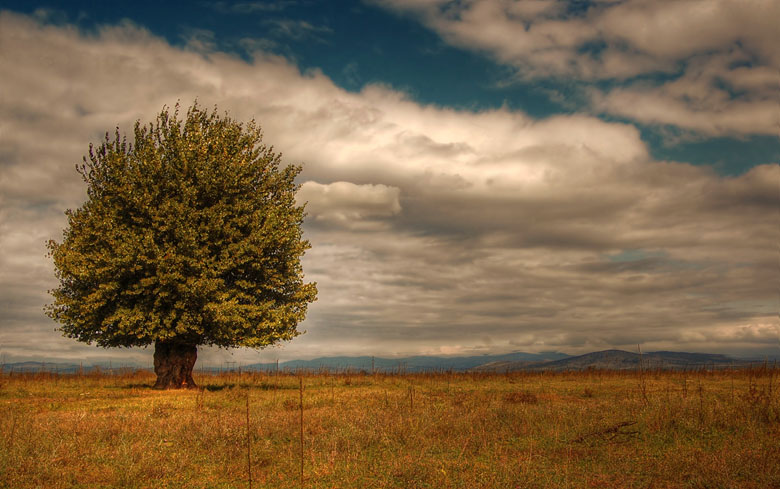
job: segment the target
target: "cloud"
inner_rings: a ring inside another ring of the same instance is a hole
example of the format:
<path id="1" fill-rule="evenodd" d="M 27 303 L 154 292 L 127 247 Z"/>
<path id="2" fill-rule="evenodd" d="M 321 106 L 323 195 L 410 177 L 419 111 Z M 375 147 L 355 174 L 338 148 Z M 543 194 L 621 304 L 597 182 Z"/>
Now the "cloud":
<path id="1" fill-rule="evenodd" d="M 238 2 L 226 2 L 222 1 L 212 2 L 207 2 L 208 6 L 221 13 L 232 14 L 250 14 L 256 12 L 274 12 L 281 11 L 298 3 L 294 0 L 286 1 L 260 1 Z"/>
<path id="2" fill-rule="evenodd" d="M 77 207 L 84 198 L 84 186 L 74 169 L 91 142 L 99 142 L 106 130 L 130 131 L 135 120 L 150 121 L 165 103 L 216 105 L 239 120 L 258 119 L 267 139 L 289 164 L 304 163 L 299 200 L 309 202 L 305 233 L 313 245 L 303 261 L 308 280 L 318 281 L 320 296 L 302 327 L 309 332 L 288 345 L 262 355 L 309 356 L 328 354 L 485 350 L 484 338 L 489 336 L 491 351 L 560 349 L 568 352 L 640 344 L 669 349 L 730 350 L 731 335 L 696 336 L 712 327 L 734 332 L 775 321 L 766 312 L 776 301 L 777 198 L 778 164 L 761 165 L 738 177 L 722 177 L 705 168 L 652 160 L 635 126 L 577 114 L 538 119 L 505 108 L 478 112 L 421 105 L 386 87 L 371 84 L 358 93 L 343 91 L 317 70 L 303 73 L 284 59 L 257 50 L 251 63 L 212 49 L 205 53 L 176 48 L 131 23 L 108 27 L 88 36 L 71 27 L 44 25 L 29 17 L 0 13 L 0 71 L 6 74 L 0 108 L 0 195 L 4 196 L 0 216 L 0 289 L 3 293 L 0 347 L 12 360 L 40 356 L 42 344 L 61 357 L 76 358 L 96 354 L 94 349 L 59 337 L 40 310 L 55 279 L 43 245 L 47 238 L 58 238 L 65 224 L 63 209 Z M 766 329 L 738 336 L 742 350 L 767 348 Z M 202 358 L 217 361 L 230 353 L 205 349 Z M 257 354 L 239 350 L 234 358 L 257 360 Z M 137 351 L 111 353 L 137 359 Z"/>
<path id="3" fill-rule="evenodd" d="M 401 206 L 399 202 L 400 189 L 396 187 L 369 184 L 359 185 L 348 182 L 336 182 L 329 184 L 320 184 L 309 180 L 303 184 L 296 196 L 298 201 L 306 204 L 307 215 L 317 223 L 324 223 L 328 225 L 341 225 L 351 227 L 364 226 L 367 220 L 371 220 L 393 216 L 401 212 Z"/>
<path id="4" fill-rule="evenodd" d="M 749 61 L 749 55 L 738 50 L 727 54 L 705 55 L 689 61 L 684 74 L 676 79 L 660 85 L 638 83 L 605 91 L 593 90 L 592 102 L 595 109 L 633 119 L 647 124 L 676 125 L 706 135 L 741 134 L 765 134 L 776 135 L 780 126 L 780 113 L 777 109 L 776 101 L 780 95 L 780 71 L 766 67 L 747 68 L 743 64 Z"/>
<path id="5" fill-rule="evenodd" d="M 709 135 L 750 134 L 776 134 L 780 126 L 776 106 L 780 93 L 780 56 L 776 48 L 780 43 L 780 33 L 774 20 L 780 17 L 780 3 L 769 0 L 738 2 L 723 0 L 702 0 L 681 2 L 672 0 L 631 0 L 623 2 L 594 2 L 583 12 L 572 12 L 567 3 L 554 1 L 510 2 L 495 0 L 409 2 L 405 0 L 375 0 L 381 6 L 413 15 L 452 45 L 487 53 L 500 62 L 516 68 L 522 79 L 573 77 L 592 85 L 593 110 L 629 118 L 650 125 L 672 125 Z M 593 83 L 600 80 L 613 81 L 617 86 L 609 89 Z"/>
<path id="6" fill-rule="evenodd" d="M 316 26 L 302 20 L 282 19 L 268 19 L 262 23 L 270 27 L 270 35 L 279 38 L 284 38 L 296 41 L 313 40 L 320 42 L 326 42 L 322 35 L 333 33 L 332 29 L 326 26 Z"/>
<path id="7" fill-rule="evenodd" d="M 693 55 L 722 50 L 738 42 L 747 50 L 776 66 L 780 60 L 772 46 L 780 39 L 774 20 L 780 12 L 778 4 L 770 0 L 753 0 L 737 4 L 727 0 L 702 0 L 682 2 L 666 0 L 662 1 L 633 1 L 621 3 L 606 9 L 597 18 L 596 22 L 606 38 L 628 42 L 632 48 L 662 59 L 677 60 Z"/>
<path id="8" fill-rule="evenodd" d="M 778 67 L 780 59 L 774 47 L 780 38 L 773 21 L 780 12 L 780 7 L 772 0 L 757 0 L 739 3 L 723 0 L 698 0 L 682 2 L 671 0 L 631 0 L 623 2 L 594 2 L 578 16 L 563 1 L 508 2 L 500 0 L 476 0 L 465 2 L 442 0 L 411 2 L 407 0 L 374 0 L 378 5 L 414 15 L 449 41 L 467 48 L 488 52 L 501 61 L 521 68 L 529 75 L 571 75 L 587 78 L 620 78 L 655 70 L 674 71 L 676 62 L 694 55 L 726 50 L 738 43 L 765 63 Z M 644 58 L 645 63 L 632 69 L 604 60 L 622 53 Z"/>
<path id="9" fill-rule="evenodd" d="M 207 53 L 216 50 L 216 40 L 214 32 L 209 30 L 203 29 L 189 28 L 184 30 L 184 32 L 181 36 L 189 49 L 202 53 Z"/>

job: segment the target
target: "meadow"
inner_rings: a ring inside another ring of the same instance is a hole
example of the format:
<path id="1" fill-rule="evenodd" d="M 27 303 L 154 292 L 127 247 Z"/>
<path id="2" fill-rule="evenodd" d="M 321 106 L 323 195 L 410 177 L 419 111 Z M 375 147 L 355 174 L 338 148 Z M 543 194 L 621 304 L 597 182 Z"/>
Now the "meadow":
<path id="1" fill-rule="evenodd" d="M 780 488 L 780 371 L 765 366 L 741 370 L 666 372 L 605 371 L 489 374 L 453 373 L 411 374 L 321 373 L 232 373 L 196 375 L 199 390 L 154 391 L 152 373 L 55 375 L 50 373 L 1 375 L 0 380 L 0 488 L 610 488 Z"/>

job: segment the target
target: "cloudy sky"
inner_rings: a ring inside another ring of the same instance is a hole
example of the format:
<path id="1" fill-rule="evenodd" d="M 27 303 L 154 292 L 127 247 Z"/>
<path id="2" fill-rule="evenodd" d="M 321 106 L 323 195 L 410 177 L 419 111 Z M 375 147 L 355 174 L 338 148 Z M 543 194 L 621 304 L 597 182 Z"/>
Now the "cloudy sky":
<path id="1" fill-rule="evenodd" d="M 167 104 L 215 106 L 241 121 L 255 118 L 286 163 L 304 164 L 299 199 L 308 202 L 305 235 L 313 244 L 303 263 L 307 279 L 318 282 L 319 297 L 301 328 L 308 332 L 280 349 L 201 351 L 202 362 L 249 362 L 336 355 L 468 354 L 555 351 L 574 354 L 609 348 L 698 351 L 757 356 L 780 354 L 780 35 L 780 2 L 773 0 L 734 1 L 374 0 L 333 2 L 280 0 L 238 2 L 91 2 L 4 1 L 0 17 L 0 351 L 3 361 L 40 360 L 151 362 L 151 349 L 102 349 L 63 338 L 41 310 L 55 281 L 44 243 L 61 237 L 65 210 L 83 203 L 85 187 L 73 167 L 106 130 L 130 131 L 135 120 L 149 121 Z"/>

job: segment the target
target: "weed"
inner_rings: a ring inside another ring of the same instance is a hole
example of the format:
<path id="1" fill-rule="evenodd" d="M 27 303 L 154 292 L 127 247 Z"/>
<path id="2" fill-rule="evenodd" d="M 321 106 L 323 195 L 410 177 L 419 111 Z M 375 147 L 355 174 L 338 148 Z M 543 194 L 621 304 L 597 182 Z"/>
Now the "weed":
<path id="1" fill-rule="evenodd" d="M 505 402 L 516 404 L 537 404 L 539 400 L 536 394 L 528 391 L 521 391 L 517 392 L 512 392 L 505 394 L 503 398 Z"/>
<path id="2" fill-rule="evenodd" d="M 585 388 L 582 393 L 582 397 L 585 398 L 593 398 L 594 396 L 594 392 L 593 390 L 589 388 Z"/>

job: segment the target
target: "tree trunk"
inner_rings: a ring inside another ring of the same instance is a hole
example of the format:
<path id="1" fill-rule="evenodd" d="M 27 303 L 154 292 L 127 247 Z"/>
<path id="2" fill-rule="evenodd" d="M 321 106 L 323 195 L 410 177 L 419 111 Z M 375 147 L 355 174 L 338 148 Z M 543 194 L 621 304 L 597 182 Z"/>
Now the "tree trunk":
<path id="1" fill-rule="evenodd" d="M 197 388 L 192 376 L 192 372 L 197 358 L 197 346 L 195 345 L 172 342 L 158 341 L 155 342 L 154 363 L 154 370 L 157 378 L 154 389 L 163 389 Z"/>

